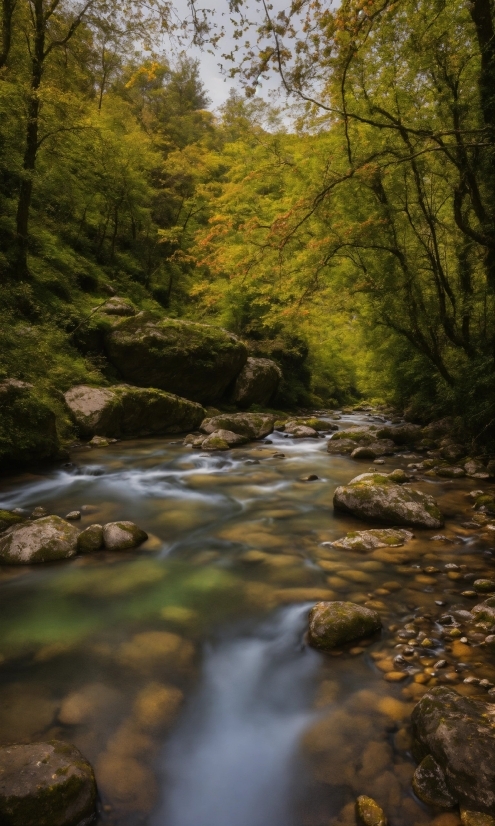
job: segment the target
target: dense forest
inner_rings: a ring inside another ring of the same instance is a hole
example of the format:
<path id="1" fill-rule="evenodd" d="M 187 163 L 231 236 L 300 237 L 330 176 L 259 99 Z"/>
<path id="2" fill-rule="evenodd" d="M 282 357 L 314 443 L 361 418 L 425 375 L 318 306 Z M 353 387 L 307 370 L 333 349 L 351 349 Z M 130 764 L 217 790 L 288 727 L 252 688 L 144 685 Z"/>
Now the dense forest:
<path id="1" fill-rule="evenodd" d="M 110 385 L 116 378 L 104 357 L 87 343 L 94 310 L 114 294 L 129 299 L 141 310 L 223 326 L 248 342 L 252 352 L 279 360 L 286 377 L 276 405 L 283 408 L 340 404 L 365 398 L 390 402 L 419 421 L 454 413 L 470 436 L 485 442 L 495 431 L 495 15 L 493 1 L 345 0 L 337 10 L 324 3 L 296 2 L 273 19 L 268 5 L 254 23 L 255 44 L 230 55 L 233 75 L 244 80 L 219 111 L 211 111 L 199 64 L 178 49 L 187 33 L 167 4 L 104 0 L 3 0 L 0 54 L 0 273 L 1 284 L 0 377 L 32 382 L 36 393 L 58 413 L 60 427 L 72 432 L 59 395 L 75 384 Z M 223 51 L 210 20 L 191 4 L 192 36 Z M 275 107 L 255 96 L 256 85 L 270 72 L 278 73 L 284 96 Z M 239 43 L 248 27 L 242 3 L 233 3 Z M 171 53 L 174 30 L 180 34 Z"/>

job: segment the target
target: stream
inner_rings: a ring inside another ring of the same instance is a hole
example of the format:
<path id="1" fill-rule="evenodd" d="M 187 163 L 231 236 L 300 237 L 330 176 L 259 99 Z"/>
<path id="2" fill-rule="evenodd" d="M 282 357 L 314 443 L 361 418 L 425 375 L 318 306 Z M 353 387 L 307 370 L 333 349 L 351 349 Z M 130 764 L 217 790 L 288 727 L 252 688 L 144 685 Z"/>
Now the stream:
<path id="1" fill-rule="evenodd" d="M 411 710 L 427 686 L 445 683 L 469 695 L 466 674 L 495 680 L 493 658 L 473 639 L 446 639 L 437 620 L 446 610 L 468 611 L 474 603 L 462 595 L 468 576 L 494 576 L 492 536 L 469 522 L 469 492 L 480 486 L 479 480 L 419 477 L 416 487 L 434 495 L 447 518 L 440 540 L 433 531 L 420 531 L 405 547 L 381 549 L 365 554 L 336 549 L 330 544 L 348 532 L 372 526 L 332 510 L 333 489 L 368 469 L 370 463 L 327 454 L 327 439 L 294 439 L 275 432 L 268 439 L 223 453 L 206 453 L 183 446 L 178 437 L 121 442 L 107 448 L 75 452 L 68 466 L 0 478 L 0 507 L 32 510 L 36 505 L 62 516 L 75 509 L 83 511 L 80 527 L 122 519 L 132 520 L 149 533 L 149 540 L 135 552 L 102 553 L 61 563 L 20 568 L 0 568 L 0 743 L 61 739 L 76 745 L 94 766 L 101 799 L 98 825 L 120 826 L 354 826 L 354 801 L 359 794 L 371 795 L 382 805 L 393 826 L 427 826 L 436 816 L 413 796 L 410 783 L 414 769 L 408 725 Z M 309 608 L 320 599 L 344 599 L 377 608 L 385 624 L 381 635 L 324 656 L 303 643 Z M 421 460 L 422 456 L 406 451 L 385 460 L 384 472 Z M 398 669 L 393 660 L 407 645 L 417 647 L 413 667 Z M 371 414 L 342 415 L 339 427 L 374 422 Z M 440 674 L 433 665 L 443 657 L 449 664 Z M 430 637 L 432 645 L 421 650 L 422 640 Z"/>

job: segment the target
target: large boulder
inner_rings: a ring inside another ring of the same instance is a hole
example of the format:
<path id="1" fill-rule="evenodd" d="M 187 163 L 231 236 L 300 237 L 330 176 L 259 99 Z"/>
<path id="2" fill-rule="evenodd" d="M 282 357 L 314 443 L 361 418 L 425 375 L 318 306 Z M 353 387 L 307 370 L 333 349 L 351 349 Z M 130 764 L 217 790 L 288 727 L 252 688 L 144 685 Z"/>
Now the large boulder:
<path id="1" fill-rule="evenodd" d="M 96 816 L 96 784 L 91 766 L 74 746 L 56 740 L 43 743 L 35 743 L 28 745 L 11 745 L 0 748 L 0 822 L 6 826 L 89 826 Z"/>
<path id="2" fill-rule="evenodd" d="M 60 448 L 57 432 L 55 414 L 46 403 L 37 397 L 31 384 L 13 379 L 0 381 L 0 461 L 7 464 L 24 463 L 53 458 L 57 456 Z"/>
<path id="3" fill-rule="evenodd" d="M 236 380 L 232 394 L 232 400 L 239 408 L 248 408 L 253 405 L 266 406 L 276 393 L 282 378 L 282 371 L 276 363 L 270 359 L 249 357 Z"/>
<path id="4" fill-rule="evenodd" d="M 406 488 L 396 483 L 400 479 L 392 474 L 365 473 L 355 478 L 348 485 L 338 487 L 335 492 L 333 502 L 335 510 L 350 513 L 359 518 L 382 522 L 415 527 L 437 529 L 443 526 L 443 518 L 436 502 L 431 496 L 412 488 Z"/>
<path id="5" fill-rule="evenodd" d="M 353 603 L 336 601 L 337 602 L 319 602 L 311 609 L 309 617 L 308 643 L 312 646 L 323 651 L 331 650 L 343 644 L 370 636 L 381 629 L 381 620 L 378 614 L 374 611 Z"/>
<path id="6" fill-rule="evenodd" d="M 0 563 L 11 565 L 31 564 L 56 561 L 73 557 L 77 552 L 77 540 L 79 531 L 75 526 L 58 516 L 47 516 L 31 522 L 24 523 L 9 529 L 0 536 Z"/>
<path id="7" fill-rule="evenodd" d="M 271 434 L 274 428 L 275 416 L 267 414 L 251 413 L 239 413 L 235 414 L 222 414 L 206 419 L 201 423 L 200 428 L 205 434 L 211 434 L 219 430 L 226 430 L 244 437 L 246 440 L 253 440 L 262 439 Z"/>
<path id="8" fill-rule="evenodd" d="M 105 436 L 117 438 L 128 438 L 158 434 L 177 433 L 195 429 L 203 419 L 204 411 L 201 405 L 178 396 L 155 389 L 138 388 L 127 385 L 119 385 L 108 388 L 98 388 L 85 385 L 78 385 L 66 392 L 64 397 L 68 408 L 82 436 Z"/>
<path id="9" fill-rule="evenodd" d="M 105 335 L 105 345 L 107 356 L 125 379 L 138 386 L 158 388 L 201 403 L 210 403 L 220 399 L 239 374 L 247 361 L 247 348 L 236 336 L 222 329 L 203 324 L 167 318 L 159 320 L 147 314 L 141 313 L 134 317 L 124 319 L 115 325 Z"/>
<path id="10" fill-rule="evenodd" d="M 420 425 L 407 423 L 397 426 L 386 426 L 378 430 L 376 436 L 377 434 L 378 439 L 391 439 L 396 445 L 401 445 L 411 444 L 422 439 L 422 430 Z"/>
<path id="11" fill-rule="evenodd" d="M 470 811 L 495 815 L 495 706 L 480 700 L 461 696 L 451 688 L 435 687 L 427 692 L 415 707 L 411 717 L 414 742 L 414 753 L 420 765 L 415 774 L 414 785 L 416 792 L 431 804 L 435 794 L 437 798 L 436 805 L 447 806 L 449 798 Z M 425 761 L 430 755 L 433 760 Z"/>

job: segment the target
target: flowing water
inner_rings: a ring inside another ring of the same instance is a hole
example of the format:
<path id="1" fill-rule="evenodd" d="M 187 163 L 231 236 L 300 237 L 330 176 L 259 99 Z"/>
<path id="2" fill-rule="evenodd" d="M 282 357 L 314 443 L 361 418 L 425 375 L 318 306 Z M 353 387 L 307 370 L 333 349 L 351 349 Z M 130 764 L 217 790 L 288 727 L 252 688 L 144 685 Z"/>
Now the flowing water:
<path id="1" fill-rule="evenodd" d="M 326 453 L 326 438 L 297 440 L 275 433 L 270 439 L 225 453 L 203 454 L 168 438 L 119 443 L 109 448 L 73 454 L 73 465 L 0 480 L 0 507 L 43 507 L 62 516 L 74 509 L 82 509 L 81 526 L 130 518 L 147 531 L 150 538 L 136 553 L 102 554 L 51 565 L 0 569 L 0 743 L 59 738 L 75 744 L 94 765 L 101 798 L 99 824 L 125 826 L 352 826 L 355 796 L 368 793 L 382 804 L 394 826 L 423 826 L 435 817 L 413 797 L 409 784 L 413 771 L 408 724 L 411 709 L 427 686 L 446 681 L 467 694 L 474 689 L 462 681 L 466 672 L 495 680 L 495 670 L 475 641 L 444 640 L 436 620 L 449 607 L 473 607 L 462 595 L 466 576 L 493 575 L 491 534 L 469 523 L 467 492 L 481 485 L 466 479 L 452 481 L 421 478 L 417 487 L 435 494 L 448 518 L 443 540 L 432 540 L 433 531 L 422 532 L 403 548 L 378 550 L 366 555 L 336 549 L 329 543 L 364 524 L 332 512 L 333 489 L 369 466 Z M 345 599 L 377 607 L 385 623 L 382 635 L 326 656 L 308 649 L 303 641 L 309 607 L 320 599 Z M 393 660 L 407 642 L 417 650 L 412 668 L 399 670 Z M 405 453 L 387 460 L 384 470 L 407 466 L 415 457 Z M 370 420 L 363 416 L 342 416 L 341 427 Z M 440 675 L 431 669 L 442 655 L 450 664 Z M 420 648 L 426 636 L 434 638 L 429 649 Z M 318 480 L 301 481 L 312 473 Z"/>

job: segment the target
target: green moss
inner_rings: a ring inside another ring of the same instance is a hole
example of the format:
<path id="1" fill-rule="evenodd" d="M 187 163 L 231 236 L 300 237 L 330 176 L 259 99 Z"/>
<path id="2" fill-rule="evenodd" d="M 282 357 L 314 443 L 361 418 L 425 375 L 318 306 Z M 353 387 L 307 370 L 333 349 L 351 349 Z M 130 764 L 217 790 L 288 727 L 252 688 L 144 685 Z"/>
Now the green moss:
<path id="1" fill-rule="evenodd" d="M 0 509 L 0 531 L 6 530 L 8 528 L 25 520 L 23 517 L 17 514 L 15 514 L 9 511 Z"/>

